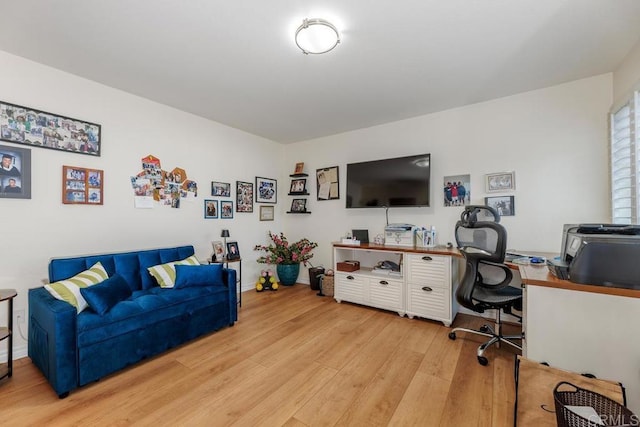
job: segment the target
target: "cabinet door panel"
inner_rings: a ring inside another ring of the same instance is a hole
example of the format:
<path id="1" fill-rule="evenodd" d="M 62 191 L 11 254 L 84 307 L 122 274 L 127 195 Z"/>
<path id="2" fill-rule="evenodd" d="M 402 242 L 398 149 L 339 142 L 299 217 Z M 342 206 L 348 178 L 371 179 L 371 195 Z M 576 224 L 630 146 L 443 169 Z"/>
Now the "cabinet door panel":
<path id="1" fill-rule="evenodd" d="M 370 279 L 369 281 L 370 303 L 378 307 L 396 310 L 401 310 L 403 306 L 402 304 L 403 298 L 403 282 L 401 281 L 390 280 L 386 278 L 379 279 Z"/>
<path id="2" fill-rule="evenodd" d="M 446 289 L 440 288 L 424 286 L 427 290 L 420 286 L 410 286 L 408 302 L 408 313 L 428 318 L 445 319 L 450 319 L 450 294 Z"/>
<path id="3" fill-rule="evenodd" d="M 450 277 L 450 266 L 451 262 L 449 257 L 438 256 L 434 255 L 409 255 L 408 282 L 426 285 L 432 287 L 449 287 Z"/>
<path id="4" fill-rule="evenodd" d="M 360 303 L 365 303 L 365 291 L 367 284 L 367 280 L 355 274 L 341 273 L 337 273 L 335 277 L 334 290 L 334 298 L 338 300 L 342 300 Z"/>

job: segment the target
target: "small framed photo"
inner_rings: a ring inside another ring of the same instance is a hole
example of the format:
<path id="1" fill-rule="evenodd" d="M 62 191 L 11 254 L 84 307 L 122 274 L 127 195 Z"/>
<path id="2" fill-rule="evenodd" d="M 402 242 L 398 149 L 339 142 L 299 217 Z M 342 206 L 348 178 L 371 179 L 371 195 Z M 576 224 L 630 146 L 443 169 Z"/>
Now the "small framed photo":
<path id="1" fill-rule="evenodd" d="M 212 261 L 219 262 L 220 262 L 224 261 L 225 249 L 222 241 L 213 241 L 212 244 L 214 253 L 213 254 Z"/>
<path id="2" fill-rule="evenodd" d="M 103 205 L 103 170 L 90 169 L 72 166 L 63 166 L 63 174 L 62 178 L 63 182 L 62 199 L 62 204 L 78 204 Z"/>
<path id="3" fill-rule="evenodd" d="M 298 162 L 297 164 L 296 162 L 295 168 L 294 175 L 299 175 L 304 173 L 304 162 Z"/>
<path id="4" fill-rule="evenodd" d="M 290 194 L 305 194 L 306 192 L 306 179 L 302 178 L 298 179 L 294 179 L 291 181 Z"/>
<path id="5" fill-rule="evenodd" d="M 0 169 L 0 198 L 8 198 L 31 199 L 31 150 L 23 148 L 19 148 L 10 146 L 0 145 L 0 156 L 1 160 Z"/>
<path id="6" fill-rule="evenodd" d="M 230 260 L 235 260 L 240 259 L 240 255 L 238 245 L 238 243 L 234 241 L 235 242 L 227 242 L 227 259 Z"/>
<path id="7" fill-rule="evenodd" d="M 204 218 L 207 219 L 217 219 L 218 217 L 218 201 L 216 200 L 209 200 L 205 199 L 204 202 Z"/>
<path id="8" fill-rule="evenodd" d="M 233 201 L 229 200 L 227 201 L 221 201 L 220 204 L 220 218 L 225 219 L 232 219 L 233 217 Z"/>
<path id="9" fill-rule="evenodd" d="M 254 192 L 253 183 L 248 182 L 236 181 L 236 212 L 251 213 L 253 212 L 253 194 Z"/>
<path id="10" fill-rule="evenodd" d="M 515 216 L 515 211 L 514 196 L 495 196 L 493 197 L 485 197 L 485 204 L 493 208 L 497 211 L 500 216 Z"/>
<path id="11" fill-rule="evenodd" d="M 273 221 L 274 219 L 274 206 L 260 206 L 260 221 Z"/>
<path id="12" fill-rule="evenodd" d="M 212 181 L 211 184 L 211 196 L 218 197 L 231 197 L 230 183 L 218 182 Z"/>
<path id="13" fill-rule="evenodd" d="M 504 172 L 500 173 L 496 173 L 490 174 L 485 175 L 486 181 L 486 192 L 498 192 L 513 191 L 515 188 L 515 172 Z"/>
<path id="14" fill-rule="evenodd" d="M 302 212 L 306 212 L 306 199 L 293 199 L 292 201 L 291 208 L 291 212 L 295 212 L 299 213 Z"/>
<path id="15" fill-rule="evenodd" d="M 277 203 L 277 180 L 268 178 L 260 177 L 256 177 L 256 192 L 255 199 L 256 203 Z"/>

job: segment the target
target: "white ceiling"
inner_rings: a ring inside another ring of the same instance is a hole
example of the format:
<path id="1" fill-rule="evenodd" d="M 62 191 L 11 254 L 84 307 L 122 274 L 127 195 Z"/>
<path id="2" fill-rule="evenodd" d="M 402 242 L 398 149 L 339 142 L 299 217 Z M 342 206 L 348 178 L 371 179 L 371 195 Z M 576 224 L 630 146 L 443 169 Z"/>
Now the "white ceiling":
<path id="1" fill-rule="evenodd" d="M 613 71 L 640 38 L 640 0 L 328 0 L 320 1 L 280 0 L 0 0 L 0 49 L 281 143 L 295 142 L 403 119 Z M 342 44 L 326 55 L 303 55 L 294 43 L 293 34 L 304 18 L 327 18 L 341 30 Z"/>

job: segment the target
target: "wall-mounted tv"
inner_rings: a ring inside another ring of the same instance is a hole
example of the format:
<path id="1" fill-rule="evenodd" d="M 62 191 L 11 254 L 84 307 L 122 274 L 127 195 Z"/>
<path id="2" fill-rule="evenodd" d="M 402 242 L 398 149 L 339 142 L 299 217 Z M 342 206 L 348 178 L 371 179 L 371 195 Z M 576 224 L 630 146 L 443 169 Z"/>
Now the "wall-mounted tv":
<path id="1" fill-rule="evenodd" d="M 346 208 L 395 207 L 424 207 L 430 205 L 430 154 L 423 154 L 410 156 L 347 164 Z"/>

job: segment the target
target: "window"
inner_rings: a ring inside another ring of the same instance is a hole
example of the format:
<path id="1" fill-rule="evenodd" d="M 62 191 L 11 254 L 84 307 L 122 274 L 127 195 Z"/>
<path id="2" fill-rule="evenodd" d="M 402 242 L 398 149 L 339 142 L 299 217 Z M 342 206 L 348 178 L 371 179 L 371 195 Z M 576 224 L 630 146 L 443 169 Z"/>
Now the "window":
<path id="1" fill-rule="evenodd" d="M 635 91 L 631 100 L 611 114 L 611 139 L 610 143 L 611 175 L 612 221 L 616 224 L 638 224 L 640 209 L 640 136 L 638 114 L 640 110 L 640 92 Z"/>

